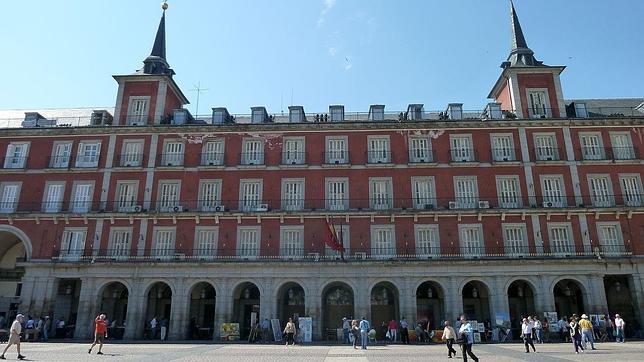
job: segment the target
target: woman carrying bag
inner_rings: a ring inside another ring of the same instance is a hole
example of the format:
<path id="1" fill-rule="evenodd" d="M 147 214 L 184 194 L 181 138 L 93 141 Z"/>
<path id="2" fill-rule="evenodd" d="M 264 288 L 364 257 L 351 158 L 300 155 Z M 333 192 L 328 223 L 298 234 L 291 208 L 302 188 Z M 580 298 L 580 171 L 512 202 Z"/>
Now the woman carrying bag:
<path id="1" fill-rule="evenodd" d="M 294 337 L 296 333 L 296 329 L 295 325 L 292 320 L 292 318 L 289 318 L 285 328 L 284 331 L 285 336 L 286 334 L 286 346 L 288 346 L 290 341 L 292 345 L 295 345 L 295 342 Z"/>

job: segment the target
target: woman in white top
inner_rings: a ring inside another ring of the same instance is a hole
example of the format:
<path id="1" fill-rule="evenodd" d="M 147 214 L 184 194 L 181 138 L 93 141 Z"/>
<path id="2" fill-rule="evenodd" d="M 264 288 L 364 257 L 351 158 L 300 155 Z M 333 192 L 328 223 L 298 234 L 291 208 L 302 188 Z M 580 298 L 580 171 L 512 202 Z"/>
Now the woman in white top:
<path id="1" fill-rule="evenodd" d="M 530 345 L 535 353 L 536 351 L 534 344 L 532 340 L 532 325 L 528 320 L 527 318 L 523 318 L 522 329 L 522 337 L 524 341 L 525 349 L 526 349 L 525 353 L 529 353 L 529 347 Z"/>

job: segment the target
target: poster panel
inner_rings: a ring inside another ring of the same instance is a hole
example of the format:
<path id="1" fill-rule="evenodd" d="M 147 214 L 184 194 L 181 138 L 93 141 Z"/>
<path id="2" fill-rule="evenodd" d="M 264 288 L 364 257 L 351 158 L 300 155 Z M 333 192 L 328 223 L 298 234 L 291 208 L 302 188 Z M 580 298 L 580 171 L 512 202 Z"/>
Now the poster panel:
<path id="1" fill-rule="evenodd" d="M 274 339 L 274 341 L 279 342 L 283 341 L 282 336 L 282 331 L 279 319 L 271 319 L 271 325 L 273 333 Z"/>
<path id="2" fill-rule="evenodd" d="M 238 341 L 240 338 L 240 332 L 239 323 L 222 323 L 220 327 L 220 337 L 221 341 Z"/>
<path id="3" fill-rule="evenodd" d="M 549 327 L 549 331 L 552 332 L 558 332 L 560 331 L 557 314 L 556 312 L 544 312 L 544 317 L 546 317 L 548 321 Z"/>
<path id="4" fill-rule="evenodd" d="M 304 343 L 308 343 L 312 342 L 312 318 L 310 317 L 300 317 L 298 318 L 299 328 L 299 332 L 301 335 L 302 340 Z"/>

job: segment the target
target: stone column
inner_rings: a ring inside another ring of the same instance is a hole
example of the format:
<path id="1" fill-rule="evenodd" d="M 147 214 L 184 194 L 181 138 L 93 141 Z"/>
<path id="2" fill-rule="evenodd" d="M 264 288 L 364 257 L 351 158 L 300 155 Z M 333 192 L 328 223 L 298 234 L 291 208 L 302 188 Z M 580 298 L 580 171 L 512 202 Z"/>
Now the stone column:
<path id="1" fill-rule="evenodd" d="M 585 313 L 602 313 L 608 310 L 607 300 L 604 286 L 603 275 L 596 274 L 588 275 L 588 283 L 589 287 L 584 299 Z"/>
<path id="2" fill-rule="evenodd" d="M 411 278 L 405 278 L 396 284 L 400 286 L 399 295 L 399 300 L 400 316 L 405 316 L 407 320 L 410 324 L 417 321 L 417 316 L 416 295 Z"/>
<path id="3" fill-rule="evenodd" d="M 535 308 L 542 313 L 545 312 L 555 312 L 555 301 L 554 294 L 550 288 L 550 286 L 553 278 L 540 275 L 538 277 L 539 284 L 537 290 L 533 291 L 535 294 L 535 301 L 536 303 Z"/>
<path id="4" fill-rule="evenodd" d="M 273 279 L 269 278 L 263 278 L 259 281 L 260 285 L 258 287 L 260 291 L 260 310 L 258 318 L 257 323 L 264 318 L 276 318 L 277 314 L 276 297 L 276 292 L 274 289 L 274 283 Z"/>
<path id="5" fill-rule="evenodd" d="M 175 285 L 175 289 L 172 295 L 171 314 L 168 324 L 168 333 L 167 338 L 170 340 L 178 340 L 185 339 L 187 332 L 189 318 L 188 313 L 189 315 L 189 297 L 187 289 L 188 287 L 186 282 L 186 278 L 176 278 L 174 285 Z"/>
<path id="6" fill-rule="evenodd" d="M 356 287 L 354 299 L 354 312 L 357 314 L 353 317 L 357 319 L 364 317 L 371 322 L 371 312 L 370 310 L 371 302 L 369 286 L 374 282 L 370 279 L 362 279 L 360 280 L 352 280 L 352 281 Z"/>
<path id="7" fill-rule="evenodd" d="M 630 295 L 633 300 L 635 318 L 638 318 L 640 322 L 640 325 L 644 325 L 644 280 L 640 274 L 633 274 L 627 277 L 628 281 L 628 286 L 630 293 Z"/>
<path id="8" fill-rule="evenodd" d="M 124 338 L 129 340 L 142 338 L 146 322 L 145 318 L 147 299 L 147 295 L 144 290 L 145 286 L 143 280 L 138 279 L 131 281 L 130 285 L 133 287 L 128 292 L 128 303 L 126 321 L 126 328 L 124 334 Z"/>
<path id="9" fill-rule="evenodd" d="M 95 286 L 96 282 L 94 278 L 81 278 L 81 287 L 77 311 L 77 317 L 75 325 L 74 339 L 79 340 L 84 340 L 91 338 L 94 326 L 93 321 L 95 316 L 93 316 L 96 295 Z"/>
<path id="10" fill-rule="evenodd" d="M 445 285 L 445 293 L 444 304 L 446 319 L 453 322 L 463 311 L 463 303 L 462 292 L 459 286 L 460 282 L 459 278 L 453 277 L 449 277 Z"/>
<path id="11" fill-rule="evenodd" d="M 323 336 L 322 328 L 322 304 L 321 295 L 322 289 L 320 280 L 314 279 L 316 280 L 311 280 L 311 283 L 303 287 L 309 291 L 305 296 L 305 314 L 312 318 L 312 326 L 313 340 L 322 340 Z"/>
<path id="12" fill-rule="evenodd" d="M 222 280 L 217 283 L 220 287 L 219 292 L 216 296 L 215 313 L 215 330 L 213 334 L 213 339 L 220 339 L 220 327 L 222 323 L 230 322 L 232 317 L 233 309 L 233 297 L 232 284 L 230 280 L 226 279 L 227 280 Z"/>
<path id="13" fill-rule="evenodd" d="M 496 313 L 503 313 L 509 315 L 509 303 L 508 299 L 507 292 L 504 288 L 506 279 L 503 277 L 495 277 L 492 282 L 490 286 L 490 292 L 491 296 L 490 301 L 490 320 L 493 321 L 495 320 Z"/>

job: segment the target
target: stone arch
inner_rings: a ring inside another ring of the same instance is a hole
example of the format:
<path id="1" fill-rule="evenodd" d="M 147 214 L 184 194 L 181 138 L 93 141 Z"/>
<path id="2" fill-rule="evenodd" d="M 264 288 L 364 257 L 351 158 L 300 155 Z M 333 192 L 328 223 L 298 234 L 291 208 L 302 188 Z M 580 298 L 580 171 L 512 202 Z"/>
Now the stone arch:
<path id="1" fill-rule="evenodd" d="M 416 320 L 421 322 L 421 323 L 425 329 L 428 323 L 430 324 L 430 328 L 438 329 L 442 326 L 443 320 L 446 316 L 445 311 L 445 288 L 441 283 L 435 280 L 425 279 L 415 284 L 415 296 L 417 315 Z"/>
<path id="2" fill-rule="evenodd" d="M 508 302 L 511 327 L 515 333 L 514 335 L 520 335 L 521 322 L 523 317 L 532 316 L 536 315 L 535 301 L 536 297 L 536 290 L 531 282 L 523 278 L 518 277 L 512 279 L 504 290 Z"/>
<path id="3" fill-rule="evenodd" d="M 283 282 L 276 290 L 277 292 L 276 299 L 277 297 L 277 317 L 284 326 L 288 318 L 294 318 L 294 320 L 297 324 L 297 317 L 306 315 L 306 311 L 305 309 L 307 294 L 302 284 L 292 280 Z"/>
<path id="4" fill-rule="evenodd" d="M 12 234 L 18 238 L 22 242 L 25 252 L 25 258 L 28 262 L 32 257 L 33 245 L 29 237 L 20 229 L 16 227 L 9 225 L 0 225 L 0 232 L 6 232 Z"/>
<path id="5" fill-rule="evenodd" d="M 355 315 L 355 289 L 351 286 L 349 282 L 336 280 L 326 283 L 322 289 L 321 296 L 321 306 L 322 316 L 323 336 L 327 339 L 337 340 L 336 330 L 341 327 L 342 322 L 342 318 L 357 319 Z"/>
<path id="6" fill-rule="evenodd" d="M 186 334 L 189 339 L 212 339 L 215 323 L 215 311 L 217 292 L 214 285 L 210 281 L 204 280 L 197 280 L 189 287 L 187 295 L 188 301 L 188 321 Z"/>
<path id="7" fill-rule="evenodd" d="M 565 316 L 569 317 L 573 314 L 577 314 L 579 316 L 586 312 L 584 307 L 592 305 L 590 302 L 588 293 L 584 283 L 575 277 L 562 276 L 562 277 L 556 279 L 553 282 L 551 293 L 553 294 L 555 302 L 555 310 L 559 316 Z"/>
<path id="8" fill-rule="evenodd" d="M 122 339 L 125 331 L 125 324 L 127 316 L 130 293 L 130 289 L 127 284 L 117 280 L 112 280 L 104 283 L 98 288 L 98 302 L 99 312 L 106 314 L 109 325 L 113 325 L 110 335 L 116 339 Z"/>
<path id="9" fill-rule="evenodd" d="M 385 339 L 385 332 L 379 327 L 383 324 L 388 324 L 390 320 L 399 320 L 400 315 L 399 308 L 400 293 L 396 285 L 390 281 L 383 280 L 375 283 L 370 289 L 370 320 L 372 325 L 377 332 L 377 338 L 383 340 Z"/>
<path id="10" fill-rule="evenodd" d="M 233 296 L 233 322 L 240 323 L 240 335 L 241 339 L 247 339 L 251 330 L 250 326 L 251 324 L 253 314 L 254 314 L 256 323 L 267 316 L 260 316 L 261 298 L 262 290 L 260 289 L 260 285 L 252 281 L 247 280 L 245 281 L 240 281 L 233 289 L 232 298 Z"/>
<path id="11" fill-rule="evenodd" d="M 150 282 L 145 289 L 146 306 L 145 319 L 145 325 L 148 337 L 155 339 L 164 337 L 162 325 L 164 322 L 169 326 L 171 322 L 176 322 L 176 326 L 180 324 L 179 321 L 171 321 L 172 300 L 174 295 L 176 295 L 172 284 L 164 280 L 161 279 Z M 158 323 L 156 329 L 152 329 L 149 322 L 152 318 L 156 317 Z M 167 334 L 167 328 L 165 330 Z"/>
<path id="12" fill-rule="evenodd" d="M 461 295 L 463 302 L 463 312 L 469 320 L 475 320 L 478 322 L 484 322 L 491 321 L 492 313 L 490 309 L 491 305 L 491 289 L 486 283 L 478 279 L 471 279 L 468 281 L 464 282 L 461 288 Z"/>

